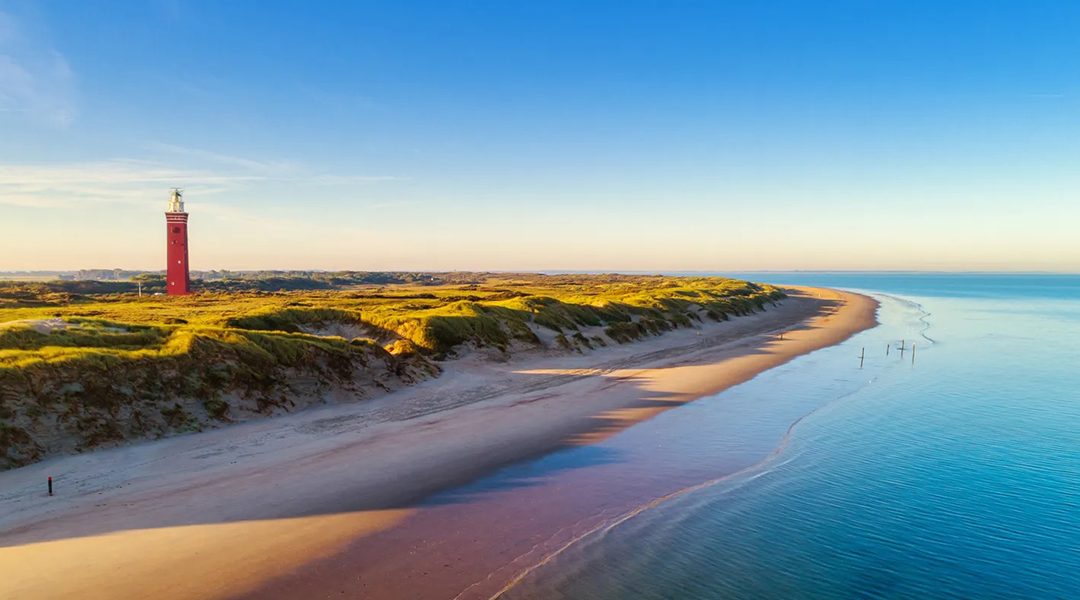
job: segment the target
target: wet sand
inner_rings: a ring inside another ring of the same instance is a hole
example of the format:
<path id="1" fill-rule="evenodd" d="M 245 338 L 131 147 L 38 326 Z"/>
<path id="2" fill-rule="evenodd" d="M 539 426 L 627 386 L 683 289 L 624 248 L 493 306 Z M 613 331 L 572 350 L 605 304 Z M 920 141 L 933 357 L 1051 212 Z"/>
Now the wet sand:
<path id="1" fill-rule="evenodd" d="M 450 495 L 451 501 L 422 501 L 433 492 L 461 484 L 504 465 L 562 447 L 586 445 L 669 408 L 741 382 L 794 357 L 838 342 L 874 324 L 875 303 L 867 297 L 825 290 L 801 289 L 791 298 L 764 313 L 577 356 L 524 356 L 500 363 L 476 356 L 452 362 L 441 378 L 364 404 L 334 406 L 200 434 L 49 461 L 0 475 L 0 598 L 126 598 L 326 597 L 409 598 L 487 597 L 565 542 L 595 526 L 597 513 L 578 521 L 572 500 L 589 482 L 579 481 L 555 494 L 510 498 L 499 493 Z M 56 477 L 58 496 L 45 498 L 43 481 L 49 473 Z M 624 507 L 613 505 L 601 518 L 615 518 Z"/>

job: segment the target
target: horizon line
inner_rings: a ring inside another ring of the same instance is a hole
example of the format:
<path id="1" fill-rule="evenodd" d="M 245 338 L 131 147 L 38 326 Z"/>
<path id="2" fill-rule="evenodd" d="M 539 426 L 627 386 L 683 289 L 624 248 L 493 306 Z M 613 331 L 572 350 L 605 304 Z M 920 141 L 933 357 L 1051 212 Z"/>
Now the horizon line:
<path id="1" fill-rule="evenodd" d="M 688 275 L 760 274 L 899 274 L 999 275 L 1071 275 L 1080 276 L 1080 271 L 1026 270 L 995 269 L 991 270 L 967 269 L 958 270 L 936 269 L 728 269 L 655 269 L 639 270 L 609 269 L 396 269 L 392 268 L 376 269 L 274 268 L 248 268 L 242 269 L 213 268 L 209 269 L 191 269 L 195 273 L 204 273 L 218 271 L 237 273 L 277 272 L 282 273 L 449 273 L 536 274 L 548 275 L 569 274 L 585 274 L 667 275 L 671 276 Z M 26 269 L 0 270 L 0 275 L 71 273 L 86 271 L 118 271 L 142 273 L 164 273 L 165 269 L 148 269 L 109 267 L 84 267 L 59 269 Z"/>

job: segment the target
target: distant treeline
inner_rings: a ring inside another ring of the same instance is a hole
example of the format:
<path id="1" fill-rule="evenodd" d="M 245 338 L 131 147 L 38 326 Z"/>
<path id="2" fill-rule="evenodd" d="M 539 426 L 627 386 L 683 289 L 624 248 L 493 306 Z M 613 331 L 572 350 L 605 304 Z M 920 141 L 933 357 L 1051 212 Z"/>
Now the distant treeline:
<path id="1" fill-rule="evenodd" d="M 465 285 L 482 283 L 491 274 L 467 272 L 438 273 L 432 272 L 374 272 L 352 271 L 327 272 L 317 271 L 206 271 L 192 274 L 192 289 L 196 292 L 264 292 L 348 289 L 357 286 L 403 284 L 432 285 Z M 74 297 L 110 294 L 135 294 L 141 290 L 143 294 L 165 293 L 165 274 L 156 272 L 148 273 L 133 273 L 128 281 L 104 280 L 0 281 L 0 300 L 29 302 L 47 300 L 71 301 Z"/>

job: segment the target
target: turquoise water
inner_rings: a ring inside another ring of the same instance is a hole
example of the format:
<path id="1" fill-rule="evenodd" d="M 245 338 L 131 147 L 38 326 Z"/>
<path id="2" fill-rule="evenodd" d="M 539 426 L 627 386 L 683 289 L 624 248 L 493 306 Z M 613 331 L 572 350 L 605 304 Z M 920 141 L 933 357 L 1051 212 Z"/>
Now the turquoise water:
<path id="1" fill-rule="evenodd" d="M 646 460 L 666 464 L 685 485 L 679 492 L 574 542 L 504 594 L 512 598 L 1076 598 L 1080 592 L 1080 276 L 1005 276 L 766 274 L 759 279 L 870 290 L 882 294 L 881 325 L 843 344 L 799 359 L 719 395 L 661 415 L 606 442 L 612 452 L 627 452 L 645 442 L 664 449 Z M 760 432 L 722 428 L 735 406 L 763 415 Z M 725 453 L 746 452 L 747 467 L 733 475 L 709 479 L 710 465 L 725 460 Z M 915 362 L 897 352 L 900 338 L 918 344 Z M 868 359 L 861 371 L 852 362 L 865 346 Z M 775 420 L 797 424 L 777 433 Z M 572 453 L 553 460 L 573 461 Z"/>

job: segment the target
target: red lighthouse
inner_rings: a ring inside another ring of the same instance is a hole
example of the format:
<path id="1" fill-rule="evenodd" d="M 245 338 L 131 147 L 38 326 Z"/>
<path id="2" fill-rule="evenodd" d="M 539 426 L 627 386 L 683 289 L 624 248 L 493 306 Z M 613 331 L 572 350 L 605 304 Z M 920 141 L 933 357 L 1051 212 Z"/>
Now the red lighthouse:
<path id="1" fill-rule="evenodd" d="M 169 295 L 184 295 L 189 293 L 190 282 L 189 275 L 187 226 L 188 214 L 184 210 L 182 190 L 174 188 L 166 214 L 167 236 L 167 263 L 166 276 L 167 284 L 166 288 Z"/>

